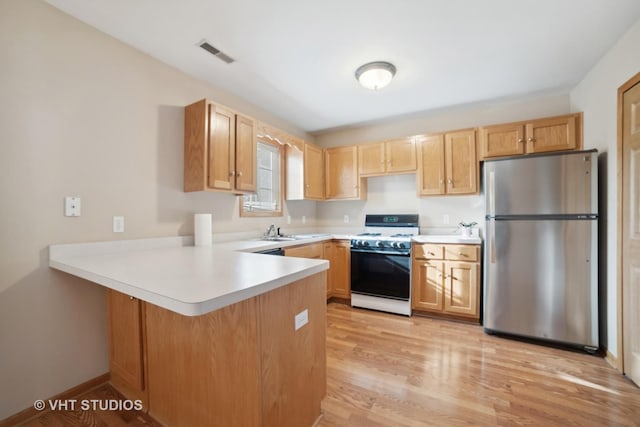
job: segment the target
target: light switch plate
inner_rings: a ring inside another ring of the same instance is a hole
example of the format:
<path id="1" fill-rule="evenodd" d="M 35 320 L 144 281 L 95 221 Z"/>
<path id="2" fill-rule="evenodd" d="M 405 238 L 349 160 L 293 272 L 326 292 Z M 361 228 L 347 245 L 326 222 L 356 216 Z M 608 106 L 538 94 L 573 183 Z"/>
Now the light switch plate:
<path id="1" fill-rule="evenodd" d="M 124 217 L 122 216 L 114 216 L 113 219 L 113 232 L 116 233 L 120 233 L 124 232 Z"/>
<path id="2" fill-rule="evenodd" d="M 296 331 L 308 323 L 308 309 L 306 309 L 296 315 L 294 321 L 295 325 L 295 329 Z"/>
<path id="3" fill-rule="evenodd" d="M 66 196 L 65 199 L 65 217 L 77 217 L 81 216 L 81 200 L 79 196 Z"/>

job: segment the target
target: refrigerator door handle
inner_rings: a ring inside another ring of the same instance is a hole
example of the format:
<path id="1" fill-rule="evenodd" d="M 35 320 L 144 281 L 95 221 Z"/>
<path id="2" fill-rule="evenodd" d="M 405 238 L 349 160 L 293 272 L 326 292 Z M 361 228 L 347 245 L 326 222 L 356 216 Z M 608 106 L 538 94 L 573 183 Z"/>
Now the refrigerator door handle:
<path id="1" fill-rule="evenodd" d="M 491 265 L 496 263 L 495 244 L 495 221 L 494 219 L 490 219 L 487 223 L 488 227 L 489 241 L 490 261 Z"/>
<path id="2" fill-rule="evenodd" d="M 490 171 L 488 175 L 487 192 L 487 203 L 488 215 L 491 217 L 495 216 L 495 171 Z"/>

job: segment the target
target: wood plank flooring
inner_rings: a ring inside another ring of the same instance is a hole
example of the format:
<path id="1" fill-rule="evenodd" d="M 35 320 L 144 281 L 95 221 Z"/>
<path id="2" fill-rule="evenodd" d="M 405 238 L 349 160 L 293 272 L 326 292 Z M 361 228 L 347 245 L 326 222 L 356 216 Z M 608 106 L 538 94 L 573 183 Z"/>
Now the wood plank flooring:
<path id="1" fill-rule="evenodd" d="M 328 391 L 323 404 L 323 417 L 317 426 L 457 426 L 461 425 L 506 426 L 640 426 L 640 390 L 599 357 L 486 335 L 480 326 L 414 316 L 410 318 L 364 310 L 338 304 L 329 304 L 327 341 Z"/>
<path id="2" fill-rule="evenodd" d="M 327 396 L 323 403 L 323 415 L 317 427 L 444 426 L 640 426 L 640 390 L 607 364 L 603 358 L 485 335 L 480 326 L 419 317 L 406 317 L 353 308 L 332 302 L 328 306 L 327 355 Z M 159 426 L 147 415 L 135 412 L 49 412 L 23 426 Z M 106 385 L 78 398 L 83 399 L 121 399 L 110 386 Z"/>

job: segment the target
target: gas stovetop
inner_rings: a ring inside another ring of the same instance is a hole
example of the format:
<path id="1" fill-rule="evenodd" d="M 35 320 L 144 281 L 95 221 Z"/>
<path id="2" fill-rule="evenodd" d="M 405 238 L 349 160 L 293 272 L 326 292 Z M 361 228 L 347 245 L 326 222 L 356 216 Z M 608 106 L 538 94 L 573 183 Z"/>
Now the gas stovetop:
<path id="1" fill-rule="evenodd" d="M 351 241 L 351 249 L 366 250 L 373 252 L 397 252 L 408 253 L 410 250 L 410 242 L 412 237 L 419 234 L 418 215 L 408 215 L 367 215 L 365 223 L 365 232 L 354 237 Z"/>

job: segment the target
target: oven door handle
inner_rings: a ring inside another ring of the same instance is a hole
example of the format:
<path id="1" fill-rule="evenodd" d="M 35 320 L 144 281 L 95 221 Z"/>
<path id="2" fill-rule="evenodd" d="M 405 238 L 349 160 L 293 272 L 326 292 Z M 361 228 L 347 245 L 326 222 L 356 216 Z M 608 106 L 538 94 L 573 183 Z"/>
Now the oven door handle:
<path id="1" fill-rule="evenodd" d="M 351 252 L 362 253 L 372 254 L 377 255 L 396 255 L 409 257 L 410 256 L 410 252 L 393 251 L 378 251 L 365 249 L 351 248 Z"/>

